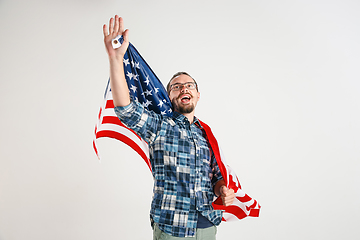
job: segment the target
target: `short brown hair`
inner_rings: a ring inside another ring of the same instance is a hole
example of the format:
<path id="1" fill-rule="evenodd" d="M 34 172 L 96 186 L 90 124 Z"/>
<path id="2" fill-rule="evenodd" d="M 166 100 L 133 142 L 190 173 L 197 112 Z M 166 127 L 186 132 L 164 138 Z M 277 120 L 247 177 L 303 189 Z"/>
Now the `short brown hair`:
<path id="1" fill-rule="evenodd" d="M 167 85 L 167 92 L 169 96 L 170 92 L 170 86 L 171 86 L 170 84 L 173 79 L 181 75 L 186 75 L 193 79 L 194 83 L 195 81 L 196 87 L 197 92 L 198 90 L 198 86 L 196 80 L 186 72 L 178 72 L 174 74 L 170 80 Z"/>

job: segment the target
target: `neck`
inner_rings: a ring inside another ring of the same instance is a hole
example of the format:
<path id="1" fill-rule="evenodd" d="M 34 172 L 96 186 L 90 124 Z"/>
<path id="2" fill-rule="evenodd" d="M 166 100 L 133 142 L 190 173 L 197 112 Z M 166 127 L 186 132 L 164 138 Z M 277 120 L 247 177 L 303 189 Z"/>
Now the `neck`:
<path id="1" fill-rule="evenodd" d="M 188 120 L 190 124 L 192 124 L 194 120 L 195 111 L 194 113 L 194 111 L 190 113 L 184 113 L 178 112 L 181 114 L 185 116 Z"/>

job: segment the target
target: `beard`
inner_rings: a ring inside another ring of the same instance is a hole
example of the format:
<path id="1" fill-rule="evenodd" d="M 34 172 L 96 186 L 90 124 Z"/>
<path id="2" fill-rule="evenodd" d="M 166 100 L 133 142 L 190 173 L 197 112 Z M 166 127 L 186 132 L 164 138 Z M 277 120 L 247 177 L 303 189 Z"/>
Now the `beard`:
<path id="1" fill-rule="evenodd" d="M 174 111 L 176 111 L 182 114 L 186 114 L 190 113 L 194 111 L 195 107 L 193 103 L 186 105 L 181 105 L 177 104 L 177 99 L 174 98 L 171 102 L 174 109 Z"/>

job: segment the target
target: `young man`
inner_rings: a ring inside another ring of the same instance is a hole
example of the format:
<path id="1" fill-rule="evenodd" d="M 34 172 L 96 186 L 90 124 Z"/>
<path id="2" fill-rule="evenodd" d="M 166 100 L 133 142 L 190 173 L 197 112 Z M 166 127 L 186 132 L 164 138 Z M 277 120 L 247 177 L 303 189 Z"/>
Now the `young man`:
<path id="1" fill-rule="evenodd" d="M 215 239 L 216 231 L 216 226 L 220 224 L 222 217 L 222 211 L 214 210 L 211 204 L 215 195 L 221 197 L 225 206 L 232 204 L 235 197 L 234 191 L 226 187 L 215 158 L 199 121 L 195 116 L 195 108 L 200 97 L 197 84 L 191 76 L 184 72 L 179 72 L 172 77 L 167 87 L 168 94 L 173 106 L 174 113 L 172 117 L 166 117 L 149 111 L 135 101 L 130 99 L 123 67 L 123 58 L 129 44 L 128 30 L 124 31 L 123 19 L 116 16 L 110 19 L 108 32 L 107 25 L 103 26 L 104 40 L 110 63 L 110 81 L 115 109 L 118 118 L 128 127 L 132 129 L 148 143 L 151 163 L 154 180 L 153 198 L 151 206 L 150 215 L 153 231 L 153 239 L 181 239 L 190 237 L 209 240 Z M 123 35 L 124 43 L 117 49 L 113 49 L 111 42 L 118 35 Z"/>

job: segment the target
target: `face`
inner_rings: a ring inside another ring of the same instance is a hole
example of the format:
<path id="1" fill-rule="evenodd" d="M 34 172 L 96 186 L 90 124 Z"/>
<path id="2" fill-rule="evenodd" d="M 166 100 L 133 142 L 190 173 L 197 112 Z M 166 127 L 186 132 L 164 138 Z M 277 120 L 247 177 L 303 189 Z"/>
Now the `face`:
<path id="1" fill-rule="evenodd" d="M 180 90 L 174 91 L 175 90 L 170 90 L 169 97 L 172 103 L 174 110 L 180 113 L 184 114 L 191 113 L 194 111 L 198 101 L 199 101 L 200 95 L 196 88 L 192 90 L 187 89 L 185 86 L 181 86 Z M 170 84 L 172 85 L 177 83 L 181 84 L 190 82 L 194 82 L 194 80 L 190 77 L 186 75 L 182 74 L 173 79 Z"/>

